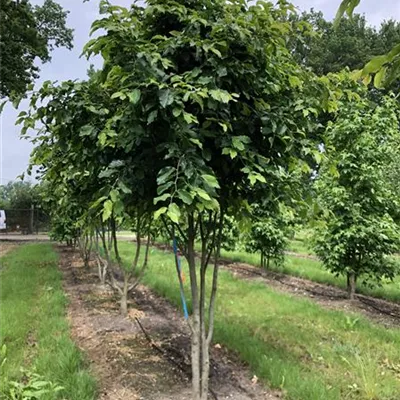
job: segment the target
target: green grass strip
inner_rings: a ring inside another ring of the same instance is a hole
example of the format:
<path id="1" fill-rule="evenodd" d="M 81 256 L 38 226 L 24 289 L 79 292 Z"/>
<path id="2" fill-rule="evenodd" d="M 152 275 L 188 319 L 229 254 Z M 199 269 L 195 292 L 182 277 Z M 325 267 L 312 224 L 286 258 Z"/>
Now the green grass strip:
<path id="1" fill-rule="evenodd" d="M 62 288 L 62 275 L 58 268 L 58 257 L 51 244 L 29 244 L 18 247 L 2 258 L 1 262 L 0 283 L 0 342 L 7 345 L 7 360 L 2 370 L 2 378 L 16 380 L 21 378 L 20 368 L 33 369 L 45 379 L 63 386 L 64 390 L 55 395 L 48 395 L 42 400 L 51 400 L 55 398 L 74 400 L 91 400 L 96 398 L 95 381 L 88 371 L 82 355 L 71 339 L 69 325 L 66 318 L 66 312 L 67 300 Z"/>

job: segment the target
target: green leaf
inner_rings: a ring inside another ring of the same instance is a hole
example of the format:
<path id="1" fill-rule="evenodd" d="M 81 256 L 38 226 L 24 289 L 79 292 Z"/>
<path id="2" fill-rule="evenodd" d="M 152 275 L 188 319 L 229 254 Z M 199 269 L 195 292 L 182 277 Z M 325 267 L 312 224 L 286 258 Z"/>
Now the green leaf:
<path id="1" fill-rule="evenodd" d="M 180 218 L 181 214 L 179 207 L 174 203 L 171 203 L 168 207 L 167 215 L 174 223 L 178 223 Z"/>
<path id="2" fill-rule="evenodd" d="M 242 136 L 233 136 L 232 139 L 232 144 L 234 148 L 240 151 L 242 151 L 246 148 L 245 147 L 243 143 Z"/>
<path id="3" fill-rule="evenodd" d="M 79 136 L 90 136 L 94 130 L 95 128 L 93 126 L 89 125 L 84 125 L 80 130 Z"/>
<path id="4" fill-rule="evenodd" d="M 386 75 L 387 67 L 385 66 L 386 67 L 382 67 L 376 74 L 374 78 L 374 86 L 378 88 L 380 88 L 382 87 L 382 83 L 384 80 Z"/>
<path id="5" fill-rule="evenodd" d="M 162 185 L 166 183 L 173 174 L 175 173 L 176 169 L 175 167 L 170 166 L 163 168 L 159 173 L 159 174 L 157 178 L 157 183 L 158 185 Z"/>
<path id="6" fill-rule="evenodd" d="M 128 93 L 128 97 L 131 103 L 136 104 L 138 103 L 141 97 L 141 91 L 138 89 L 134 89 L 132 92 Z"/>
<path id="7" fill-rule="evenodd" d="M 156 118 L 158 114 L 158 110 L 155 110 L 151 112 L 150 113 L 148 117 L 147 122 L 148 125 L 152 123 Z"/>
<path id="8" fill-rule="evenodd" d="M 119 99 L 123 100 L 127 98 L 125 97 L 127 97 L 125 93 L 121 92 L 115 92 L 111 97 L 111 99 L 121 98 Z"/>
<path id="9" fill-rule="evenodd" d="M 209 92 L 212 98 L 218 101 L 224 103 L 228 103 L 231 99 L 232 101 L 232 96 L 226 91 L 218 89 L 214 89 Z"/>
<path id="10" fill-rule="evenodd" d="M 154 219 L 156 220 L 163 214 L 167 211 L 167 207 L 161 207 L 161 208 L 157 210 L 154 214 Z"/>
<path id="11" fill-rule="evenodd" d="M 170 89 L 164 89 L 159 92 L 159 97 L 160 103 L 163 108 L 165 108 L 169 105 L 170 105 L 174 102 L 174 98 L 173 94 Z"/>
<path id="12" fill-rule="evenodd" d="M 182 109 L 178 108 L 174 108 L 172 112 L 174 117 L 178 117 L 182 112 Z"/>
<path id="13" fill-rule="evenodd" d="M 203 146 L 199 139 L 193 138 L 188 139 L 193 143 L 197 145 L 199 148 L 203 149 Z"/>
<path id="14" fill-rule="evenodd" d="M 220 187 L 218 182 L 215 176 L 210 175 L 206 174 L 203 174 L 202 177 L 209 186 L 213 188 L 218 188 Z"/>
<path id="15" fill-rule="evenodd" d="M 314 158 L 317 164 L 321 164 L 322 158 L 322 156 L 320 152 L 319 151 L 315 151 L 314 154 Z"/>
<path id="16" fill-rule="evenodd" d="M 163 201 L 164 201 L 172 196 L 171 195 L 170 193 L 166 193 L 160 196 L 155 198 L 153 202 L 155 206 L 158 202 Z"/>
<path id="17" fill-rule="evenodd" d="M 256 181 L 259 181 L 263 183 L 266 183 L 266 180 L 264 176 L 258 173 L 253 171 L 248 176 L 251 185 L 254 185 Z"/>
<path id="18" fill-rule="evenodd" d="M 221 52 L 217 49 L 213 47 L 211 47 L 210 50 L 220 58 L 222 58 L 222 56 Z"/>
<path id="19" fill-rule="evenodd" d="M 289 83 L 291 87 L 298 87 L 302 86 L 302 81 L 296 76 L 289 76 Z"/>
<path id="20" fill-rule="evenodd" d="M 193 200 L 193 196 L 187 191 L 184 189 L 179 189 L 177 193 L 178 196 L 184 203 L 189 205 L 192 204 Z"/>
<path id="21" fill-rule="evenodd" d="M 375 57 L 364 66 L 363 71 L 362 70 L 363 75 L 366 75 L 377 72 L 384 64 L 388 62 L 388 58 L 387 55 L 380 55 L 382 56 L 377 56 Z"/>
<path id="22" fill-rule="evenodd" d="M 200 188 L 196 188 L 195 191 L 202 199 L 210 201 L 211 199 L 211 198 L 208 193 L 204 190 Z"/>
<path id="23" fill-rule="evenodd" d="M 113 208 L 113 204 L 111 200 L 106 200 L 103 206 L 102 220 L 105 221 L 109 219 L 111 217 Z"/>
<path id="24" fill-rule="evenodd" d="M 223 155 L 230 155 L 231 159 L 234 159 L 237 155 L 238 154 L 236 150 L 229 148 L 224 148 L 222 152 Z"/>
<path id="25" fill-rule="evenodd" d="M 107 196 L 103 196 L 101 197 L 94 202 L 90 207 L 90 209 L 94 209 L 100 205 L 103 201 L 107 199 Z"/>
<path id="26" fill-rule="evenodd" d="M 114 189 L 110 191 L 110 196 L 112 203 L 118 202 L 117 201 L 119 198 L 119 194 L 117 190 L 115 189 Z"/>
<path id="27" fill-rule="evenodd" d="M 184 111 L 183 114 L 184 120 L 189 124 L 193 123 L 191 122 L 195 122 L 197 121 L 195 117 L 190 113 Z"/>
<path id="28" fill-rule="evenodd" d="M 124 194 L 131 194 L 132 192 L 132 190 L 127 187 L 121 180 L 118 184 L 118 186 Z"/>

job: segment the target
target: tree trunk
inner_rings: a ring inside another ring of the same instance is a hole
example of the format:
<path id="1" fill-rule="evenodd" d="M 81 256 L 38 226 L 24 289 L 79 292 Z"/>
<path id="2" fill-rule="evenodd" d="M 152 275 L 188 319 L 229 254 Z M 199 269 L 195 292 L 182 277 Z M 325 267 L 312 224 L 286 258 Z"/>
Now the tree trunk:
<path id="1" fill-rule="evenodd" d="M 350 300 L 354 300 L 356 288 L 356 276 L 354 272 L 349 272 L 347 275 L 347 287 L 348 297 Z"/>
<path id="2" fill-rule="evenodd" d="M 201 377 L 200 373 L 201 341 L 201 332 L 199 306 L 199 298 L 197 278 L 196 271 L 194 242 L 195 240 L 194 221 L 193 214 L 188 216 L 188 237 L 187 256 L 189 268 L 192 303 L 192 321 L 191 328 L 192 326 L 191 349 L 192 373 L 192 382 L 193 400 L 201 400 L 201 383 L 200 381 Z"/>
<path id="3" fill-rule="evenodd" d="M 122 316 L 127 316 L 128 312 L 128 295 L 129 279 L 128 275 L 125 271 L 124 274 L 124 282 L 121 295 L 120 310 Z"/>
<path id="4" fill-rule="evenodd" d="M 266 269 L 269 269 L 270 267 L 270 255 L 269 253 L 266 257 L 267 262 L 266 263 Z"/>

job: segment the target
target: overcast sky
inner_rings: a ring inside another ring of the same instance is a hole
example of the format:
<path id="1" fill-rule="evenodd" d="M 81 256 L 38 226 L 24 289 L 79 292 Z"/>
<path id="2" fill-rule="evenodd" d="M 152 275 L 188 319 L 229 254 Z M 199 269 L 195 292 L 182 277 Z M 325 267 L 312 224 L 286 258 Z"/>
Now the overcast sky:
<path id="1" fill-rule="evenodd" d="M 98 17 L 98 1 L 94 0 L 85 3 L 81 0 L 58 0 L 65 9 L 70 11 L 67 24 L 74 29 L 74 49 L 70 51 L 63 49 L 56 49 L 52 54 L 52 62 L 41 66 L 40 82 L 47 80 L 63 80 L 84 78 L 89 65 L 87 60 L 79 57 L 83 47 L 89 37 L 90 24 Z M 19 127 L 14 124 L 18 112 L 8 105 L 1 116 L 0 135 L 0 185 L 12 180 L 26 170 L 32 146 L 28 141 L 19 139 Z M 379 25 L 381 21 L 392 18 L 400 20 L 400 0 L 362 0 L 356 12 L 365 13 L 368 22 L 372 25 Z M 322 11 L 327 19 L 332 19 L 341 0 L 293 0 L 292 2 L 301 10 L 308 10 L 312 8 Z M 114 0 L 116 4 L 127 6 L 132 2 L 129 0 Z M 33 3 L 40 4 L 44 1 L 34 0 Z M 23 102 L 19 110 L 24 108 Z"/>

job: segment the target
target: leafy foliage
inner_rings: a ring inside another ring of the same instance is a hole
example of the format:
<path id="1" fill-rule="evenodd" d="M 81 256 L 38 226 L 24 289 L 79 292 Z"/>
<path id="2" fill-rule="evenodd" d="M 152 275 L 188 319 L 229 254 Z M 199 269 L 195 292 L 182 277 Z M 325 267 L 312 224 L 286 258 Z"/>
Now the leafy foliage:
<path id="1" fill-rule="evenodd" d="M 324 225 L 317 230 L 315 241 L 315 251 L 326 267 L 335 274 L 344 274 L 355 281 L 359 277 L 370 279 L 392 278 L 396 272 L 395 266 L 387 256 L 397 251 L 399 244 L 399 230 L 393 218 L 397 213 L 398 199 L 387 177 L 387 169 L 394 160 L 399 144 L 398 120 L 396 112 L 396 101 L 387 97 L 379 107 L 365 100 L 352 104 L 344 104 L 338 119 L 328 130 L 329 145 L 333 147 L 327 147 L 328 158 L 322 168 L 316 184 L 316 189 L 323 208 L 328 211 Z M 355 287 L 349 287 L 351 296 Z"/>
<path id="2" fill-rule="evenodd" d="M 5 185 L 0 185 L 0 209 L 29 209 L 32 205 L 39 206 L 41 202 L 40 199 L 40 188 L 38 185 L 34 185 L 29 182 L 19 181 L 15 182 L 10 182 Z"/>
<path id="3" fill-rule="evenodd" d="M 384 53 L 386 50 L 382 47 L 381 54 L 371 59 L 354 77 L 358 78 L 364 77 L 364 82 L 369 83 L 373 79 L 374 85 L 379 88 L 390 86 L 399 77 L 400 67 L 400 43 L 397 39 L 392 48 L 388 52 Z M 337 12 L 334 24 L 336 27 L 341 22 L 342 18 L 345 13 L 352 19 L 354 10 L 359 4 L 361 0 L 342 0 L 342 1 Z"/>
<path id="4" fill-rule="evenodd" d="M 251 229 L 246 245 L 246 250 L 251 253 L 260 252 L 261 254 L 261 266 L 268 269 L 270 265 L 270 261 L 273 260 L 277 264 L 282 264 L 284 260 L 284 252 L 287 242 L 282 221 L 279 217 L 269 217 L 253 223 Z"/>
<path id="5" fill-rule="evenodd" d="M 24 375 L 23 380 L 19 381 L 8 381 L 2 382 L 2 386 L 0 395 L 3 400 L 39 400 L 51 396 L 55 396 L 65 388 L 55 383 L 46 380 L 41 376 L 34 372 L 22 369 L 21 371 Z"/>
<path id="6" fill-rule="evenodd" d="M 400 42 L 400 25 L 393 20 L 383 21 L 379 29 L 367 25 L 366 16 L 355 14 L 352 19 L 346 18 L 341 19 L 339 24 L 335 27 L 333 23 L 324 19 L 322 12 L 317 12 L 313 9 L 300 15 L 295 15 L 291 18 L 297 25 L 299 30 L 303 27 L 303 33 L 296 36 L 292 43 L 296 58 L 301 64 L 311 67 L 313 71 L 319 75 L 325 75 L 331 72 L 338 72 L 347 67 L 353 70 L 361 69 L 374 57 L 391 50 L 393 46 Z M 304 24 L 310 24 L 310 29 L 305 29 Z"/>
<path id="7" fill-rule="evenodd" d="M 45 0 L 42 6 L 32 6 L 28 0 L 0 0 L 0 24 L 1 28 L 0 45 L 1 62 L 0 67 L 0 98 L 7 97 L 16 97 L 23 96 L 39 74 L 39 68 L 34 64 L 37 58 L 46 63 L 51 60 L 50 51 L 55 47 L 61 47 L 72 48 L 73 31 L 65 26 L 67 14 L 60 5 L 52 0 Z"/>

